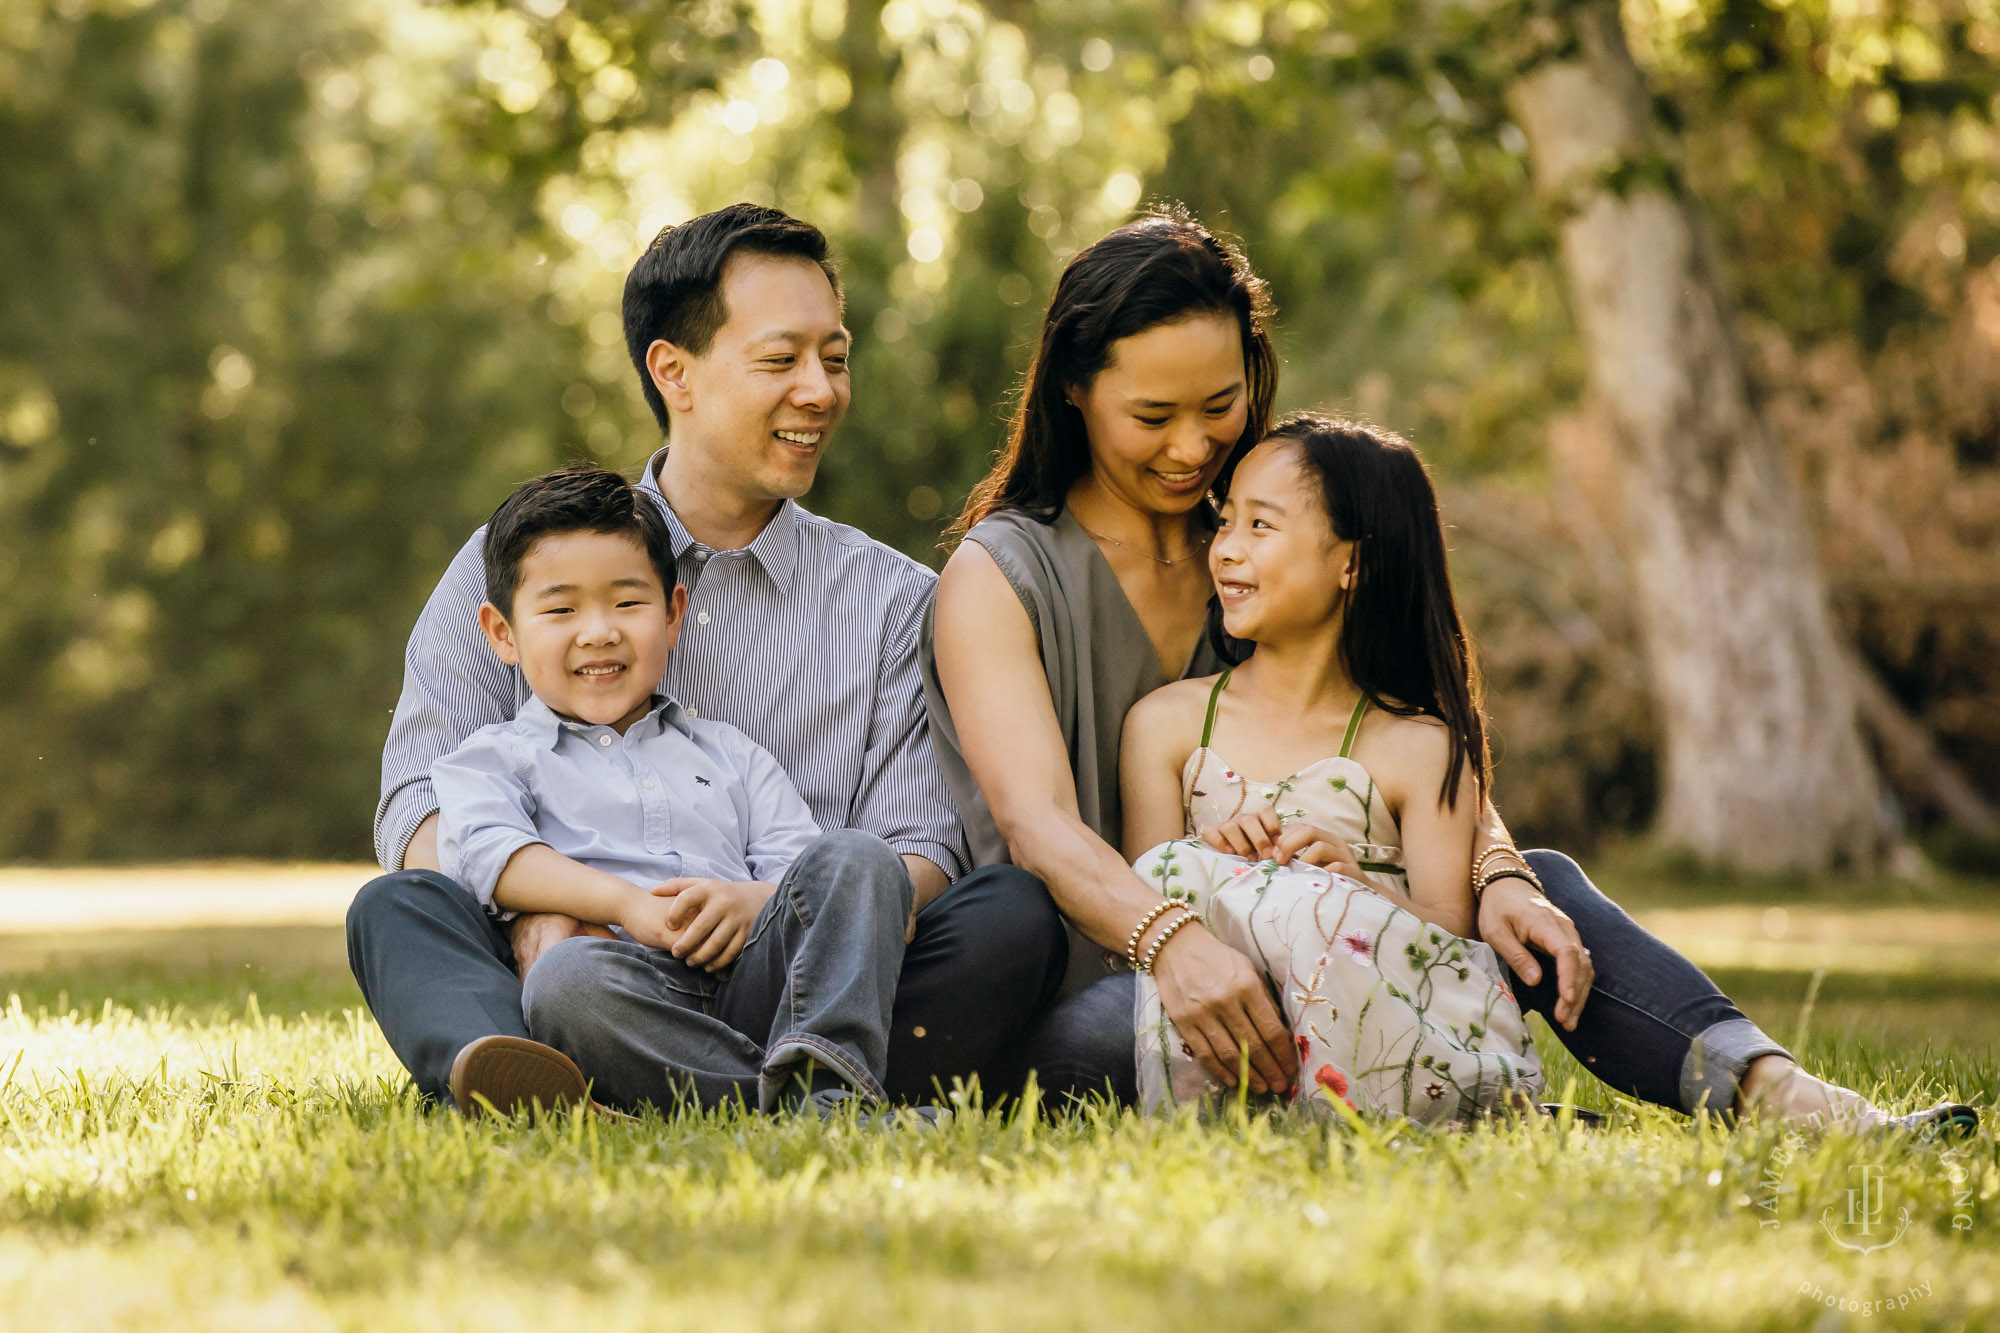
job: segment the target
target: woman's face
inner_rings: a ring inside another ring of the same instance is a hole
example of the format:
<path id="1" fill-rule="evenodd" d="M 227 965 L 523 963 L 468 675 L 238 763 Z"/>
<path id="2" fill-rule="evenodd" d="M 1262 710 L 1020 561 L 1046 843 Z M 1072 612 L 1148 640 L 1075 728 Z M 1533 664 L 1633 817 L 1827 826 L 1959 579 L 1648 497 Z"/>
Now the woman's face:
<path id="1" fill-rule="evenodd" d="M 1354 580 L 1354 542 L 1338 540 L 1329 521 L 1318 481 L 1309 474 L 1294 443 L 1268 440 L 1255 447 L 1237 467 L 1219 513 L 1219 527 L 1209 551 L 1209 568 L 1217 589 L 1225 631 L 1236 639 L 1260 642 L 1289 634 L 1312 633 L 1333 618 Z"/>
<path id="2" fill-rule="evenodd" d="M 1110 361 L 1087 388 L 1071 388 L 1067 397 L 1083 416 L 1096 480 L 1114 494 L 1145 513 L 1178 514 L 1191 510 L 1207 494 L 1247 424 L 1248 396 L 1242 342 L 1236 321 L 1227 315 L 1204 314 L 1149 329 L 1112 343 Z"/>

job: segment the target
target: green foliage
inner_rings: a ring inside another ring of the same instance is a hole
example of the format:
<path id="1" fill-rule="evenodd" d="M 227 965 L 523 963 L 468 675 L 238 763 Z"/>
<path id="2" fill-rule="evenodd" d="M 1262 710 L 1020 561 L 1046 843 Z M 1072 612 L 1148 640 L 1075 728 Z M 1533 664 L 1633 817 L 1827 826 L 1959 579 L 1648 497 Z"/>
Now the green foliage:
<path id="1" fill-rule="evenodd" d="M 856 347 L 856 402 L 810 503 L 922 558 L 1000 440 L 1010 393 L 1061 262 L 1152 198 L 1177 198 L 1243 238 L 1281 306 L 1282 406 L 1324 405 L 1381 419 L 1418 439 L 1446 478 L 1546 490 L 1545 443 L 1583 386 L 1551 222 L 1534 204 L 1505 89 L 1520 67 L 1563 49 L 1557 0 L 1025 4 L 967 0 L 720 0 L 637 7 L 606 1 L 15 0 L 0 18 L 0 614 L 2 858 L 359 854 L 406 630 L 447 557 L 516 480 L 577 453 L 632 468 L 659 443 L 626 361 L 616 311 L 624 271 L 658 227 L 737 198 L 780 205 L 825 225 L 845 258 Z M 2000 247 L 1993 141 L 2000 27 L 1990 0 L 1856 7 L 1825 0 L 1634 0 L 1626 18 L 1744 311 L 1800 355 L 1834 355 L 1821 379 L 1884 385 L 1857 450 L 1927 432 L 1971 479 L 1993 472 L 2000 379 L 1980 369 L 1979 276 Z M 1544 524 L 1505 551 L 1475 542 L 1460 568 L 1520 764 L 1499 791 L 1523 831 L 1574 841 L 1646 820 L 1653 747 L 1615 583 L 1592 582 L 1601 554 Z M 1879 628 L 1864 610 L 1860 637 L 1964 757 L 1993 753 L 1989 633 L 1957 625 L 1940 660 L 1924 657 L 1930 619 Z M 1938 495 L 1984 494 L 1935 471 L 1888 519 L 1821 508 L 1837 554 L 1918 526 Z M 1814 389 L 1786 420 L 1815 442 L 1836 395 Z M 1509 509 L 1507 493 L 1457 491 L 1469 530 Z M 1978 506 L 1943 530 L 1963 556 L 1991 526 Z M 1813 443 L 1808 480 L 1840 471 Z M 1967 555 L 1965 579 L 2000 577 Z"/>

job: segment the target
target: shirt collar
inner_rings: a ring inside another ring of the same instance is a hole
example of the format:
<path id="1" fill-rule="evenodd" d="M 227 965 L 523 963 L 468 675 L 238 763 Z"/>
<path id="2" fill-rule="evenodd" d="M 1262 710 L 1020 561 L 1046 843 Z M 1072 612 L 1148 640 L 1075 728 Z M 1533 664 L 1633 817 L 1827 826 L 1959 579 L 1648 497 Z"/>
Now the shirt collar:
<path id="1" fill-rule="evenodd" d="M 746 549 L 780 591 L 788 593 L 798 561 L 800 507 L 790 499 L 782 502 L 777 512 Z M 678 562 L 695 542 L 658 486 L 657 472 L 669 449 L 664 446 L 648 459 L 638 487 L 656 500 L 667 520 L 673 552 Z"/>
<path id="2" fill-rule="evenodd" d="M 594 729 L 589 725 L 570 721 L 561 717 L 537 696 L 531 695 L 517 711 L 516 721 L 541 748 L 554 750 L 565 727 L 582 734 Z M 682 706 L 671 695 L 657 691 L 651 696 L 648 713 L 632 724 L 632 728 L 647 728 L 661 733 L 669 724 L 692 739 L 692 732 Z"/>

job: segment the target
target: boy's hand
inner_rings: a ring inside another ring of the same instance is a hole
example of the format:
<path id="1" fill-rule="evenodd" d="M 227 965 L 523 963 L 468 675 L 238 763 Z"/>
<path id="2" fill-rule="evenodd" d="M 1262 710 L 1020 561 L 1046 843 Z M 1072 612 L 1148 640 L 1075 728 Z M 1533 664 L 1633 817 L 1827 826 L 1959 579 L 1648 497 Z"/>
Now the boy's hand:
<path id="1" fill-rule="evenodd" d="M 679 941 L 681 933 L 669 923 L 673 908 L 672 902 L 655 896 L 653 892 L 634 886 L 617 923 L 636 941 L 653 948 L 672 949 Z"/>
<path id="2" fill-rule="evenodd" d="M 761 882 L 731 882 L 698 878 L 674 878 L 652 888 L 652 894 L 668 903 L 665 921 L 679 936 L 669 947 L 677 958 L 714 974 L 732 964 L 747 943 L 754 920 L 775 891 L 775 885 Z"/>

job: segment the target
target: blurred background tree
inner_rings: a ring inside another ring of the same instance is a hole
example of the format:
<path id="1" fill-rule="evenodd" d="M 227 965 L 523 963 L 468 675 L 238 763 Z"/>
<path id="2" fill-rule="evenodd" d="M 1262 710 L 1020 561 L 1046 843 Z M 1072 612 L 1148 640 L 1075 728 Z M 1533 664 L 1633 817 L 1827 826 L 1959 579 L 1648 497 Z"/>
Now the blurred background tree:
<path id="1" fill-rule="evenodd" d="M 1409 433 L 1434 460 L 1459 532 L 1457 568 L 1486 655 L 1500 744 L 1499 800 L 1522 835 L 1576 848 L 1649 827 L 1661 794 L 1662 726 L 1632 608 L 1633 556 L 1614 433 L 1589 395 L 1557 239 L 1564 215 L 1537 201 L 1508 97 L 1541 7 L 1465 0 L 1181 4 L 930 0 L 434 3 L 417 0 L 6 0 L 0 22 L 0 671 L 14 686 L 0 703 L 0 857 L 361 856 L 407 627 L 451 551 L 517 480 L 572 455 L 634 468 L 658 443 L 622 349 L 616 304 L 625 269 L 658 227 L 736 198 L 776 204 L 824 225 L 846 258 L 856 350 L 856 403 L 809 504 L 923 558 L 997 444 L 1010 390 L 1061 262 L 1153 198 L 1176 198 L 1243 239 L 1281 304 L 1282 404 L 1361 412 Z M 1713 237 L 1757 405 L 1799 485 L 1885 787 L 1858 773 L 1878 822 L 1974 858 L 2000 777 L 2000 24 L 1993 0 L 1633 0 L 1623 26 Z"/>

